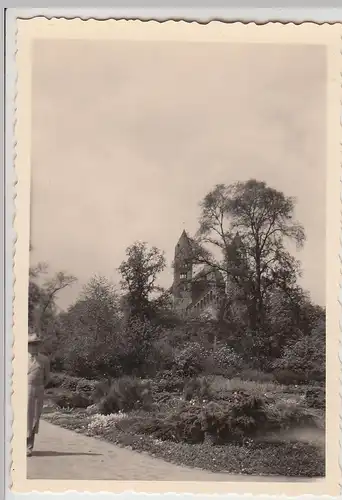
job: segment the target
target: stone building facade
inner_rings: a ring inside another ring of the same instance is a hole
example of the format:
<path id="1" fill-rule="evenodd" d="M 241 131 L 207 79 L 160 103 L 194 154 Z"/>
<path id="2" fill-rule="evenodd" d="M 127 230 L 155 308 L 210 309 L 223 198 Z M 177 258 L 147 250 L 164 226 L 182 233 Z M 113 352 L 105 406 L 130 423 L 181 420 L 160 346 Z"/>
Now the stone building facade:
<path id="1" fill-rule="evenodd" d="M 173 302 L 175 310 L 182 316 L 199 316 L 203 314 L 208 314 L 215 317 L 217 313 L 219 304 L 225 291 L 225 283 L 222 275 L 217 271 L 212 270 L 209 266 L 204 266 L 196 272 L 194 270 L 194 263 L 192 259 L 191 245 L 187 234 L 184 230 L 175 246 L 174 265 L 174 278 L 172 288 Z"/>

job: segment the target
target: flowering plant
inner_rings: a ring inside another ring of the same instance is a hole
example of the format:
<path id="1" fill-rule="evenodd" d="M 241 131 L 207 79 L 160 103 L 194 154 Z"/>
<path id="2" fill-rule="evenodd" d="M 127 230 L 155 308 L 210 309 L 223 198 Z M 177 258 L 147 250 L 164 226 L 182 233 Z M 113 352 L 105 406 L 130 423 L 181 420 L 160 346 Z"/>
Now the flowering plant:
<path id="1" fill-rule="evenodd" d="M 111 427 L 115 426 L 117 422 L 126 416 L 123 412 L 119 412 L 112 414 L 107 415 L 97 414 L 93 415 L 88 425 L 88 432 L 95 435 L 100 434 L 105 430 L 109 429 Z"/>

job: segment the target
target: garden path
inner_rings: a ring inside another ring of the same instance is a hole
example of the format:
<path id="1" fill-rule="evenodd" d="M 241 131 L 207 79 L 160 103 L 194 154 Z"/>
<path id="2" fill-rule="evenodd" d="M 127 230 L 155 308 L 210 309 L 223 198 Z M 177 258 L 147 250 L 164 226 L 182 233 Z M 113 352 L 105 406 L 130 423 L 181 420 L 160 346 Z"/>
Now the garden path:
<path id="1" fill-rule="evenodd" d="M 269 481 L 267 477 L 232 475 L 224 473 L 214 473 L 188 467 L 178 466 L 150 456 L 145 453 L 137 452 L 122 448 L 101 440 L 93 438 L 41 421 L 39 434 L 37 435 L 34 455 L 27 459 L 27 479 L 80 480 L 123 480 L 140 481 L 144 480 L 151 481 L 161 480 L 168 481 Z M 305 481 L 305 479 L 276 477 L 271 480 L 291 482 Z"/>

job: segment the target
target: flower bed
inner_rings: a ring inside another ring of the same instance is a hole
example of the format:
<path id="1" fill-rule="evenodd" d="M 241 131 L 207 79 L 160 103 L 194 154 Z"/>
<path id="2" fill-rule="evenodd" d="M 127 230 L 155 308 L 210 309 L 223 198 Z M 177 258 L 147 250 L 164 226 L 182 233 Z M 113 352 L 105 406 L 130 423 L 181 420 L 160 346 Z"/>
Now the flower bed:
<path id="1" fill-rule="evenodd" d="M 243 444 L 232 443 L 221 446 L 213 446 L 209 441 L 198 444 L 192 444 L 181 442 L 163 441 L 150 435 L 134 433 L 134 421 L 148 416 L 141 413 L 137 413 L 109 415 L 89 415 L 84 411 L 63 412 L 59 410 L 45 415 L 46 420 L 52 423 L 72 430 L 103 439 L 117 445 L 129 448 L 133 450 L 147 452 L 152 456 L 160 458 L 175 464 L 195 467 L 216 472 L 225 472 L 233 474 L 262 475 L 270 476 L 274 475 L 313 477 L 323 477 L 325 473 L 325 465 L 324 448 L 307 443 L 286 441 L 270 441 L 246 440 Z"/>
<path id="2" fill-rule="evenodd" d="M 305 387 L 284 387 L 268 382 L 262 383 L 235 379 L 229 380 L 218 377 L 209 378 L 170 385 L 154 380 L 149 382 L 138 379 L 119 379 L 102 391 L 100 401 L 86 408 L 71 408 L 72 404 L 83 406 L 83 397 L 93 399 L 90 393 L 83 390 L 81 400 L 76 394 L 60 386 L 49 391 L 47 405 L 44 418 L 52 423 L 123 446 L 139 451 L 145 451 L 152 455 L 180 465 L 193 466 L 213 471 L 249 474 L 317 477 L 324 475 L 325 460 L 324 451 L 324 410 L 306 402 Z M 311 442 L 301 442 L 301 425 L 313 429 L 311 433 L 320 438 Z M 299 429 L 294 439 L 284 432 L 292 428 Z M 70 403 L 59 409 L 57 403 L 66 400 Z M 60 391 L 68 391 L 68 398 L 62 397 Z M 104 415 L 99 413 L 105 400 Z M 58 392 L 58 399 L 50 392 Z M 189 386 L 192 398 L 188 400 Z"/>

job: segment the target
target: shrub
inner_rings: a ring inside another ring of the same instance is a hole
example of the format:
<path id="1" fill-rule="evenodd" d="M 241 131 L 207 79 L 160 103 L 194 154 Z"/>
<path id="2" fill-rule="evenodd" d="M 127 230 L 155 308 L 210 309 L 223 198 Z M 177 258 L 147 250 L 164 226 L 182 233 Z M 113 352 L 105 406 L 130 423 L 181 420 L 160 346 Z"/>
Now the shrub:
<path id="1" fill-rule="evenodd" d="M 299 380 L 297 383 L 306 382 L 310 382 L 314 380 L 322 383 L 325 379 L 326 357 L 325 344 L 326 335 L 325 328 L 325 318 L 319 318 L 309 335 L 302 335 L 298 338 L 289 342 L 284 349 L 281 358 L 274 361 L 273 365 L 276 369 L 288 371 L 296 375 Z"/>
<path id="2" fill-rule="evenodd" d="M 210 383 L 208 379 L 204 377 L 197 378 L 193 378 L 187 381 L 184 386 L 183 393 L 184 399 L 187 401 L 193 400 L 194 398 L 205 399 L 209 399 L 211 395 L 210 387 Z"/>
<path id="3" fill-rule="evenodd" d="M 232 440 L 240 440 L 241 438 L 253 435 L 260 426 L 264 424 L 267 418 L 263 400 L 246 394 L 242 392 L 235 392 L 226 402 L 210 402 L 202 411 L 203 430 L 213 437 L 215 442 L 222 443 Z"/>
<path id="4" fill-rule="evenodd" d="M 214 352 L 207 342 L 193 341 L 187 343 L 180 348 L 176 349 L 174 355 L 174 360 L 173 371 L 182 377 L 192 377 L 197 376 L 202 373 L 222 375 L 232 377 L 238 372 L 242 365 L 242 359 L 231 347 L 224 345 L 218 345 Z"/>
<path id="5" fill-rule="evenodd" d="M 229 401 L 204 403 L 194 402 L 186 402 L 167 414 L 159 414 L 149 419 L 143 418 L 134 423 L 136 432 L 151 434 L 156 438 L 170 441 L 192 443 L 202 443 L 207 435 L 211 436 L 213 443 L 220 444 L 230 441 L 238 441 L 255 433 L 257 429 L 266 419 L 264 403 L 261 399 L 255 398 L 242 393 L 235 393 Z"/>
<path id="6" fill-rule="evenodd" d="M 64 369 L 64 362 L 63 355 L 62 357 L 57 349 L 51 356 L 50 359 L 50 364 L 51 370 L 53 370 L 55 372 L 62 372 Z"/>
<path id="7" fill-rule="evenodd" d="M 200 374 L 204 370 L 205 362 L 209 357 L 209 352 L 200 343 L 196 342 L 189 342 L 183 348 L 175 350 L 174 363 L 174 367 L 175 371 L 179 376 L 186 377 L 192 377 Z"/>
<path id="8" fill-rule="evenodd" d="M 107 396 L 110 390 L 111 384 L 110 380 L 104 380 L 95 384 L 95 386 L 91 396 L 92 397 L 92 401 L 96 403 L 100 402 L 105 396 Z"/>
<path id="9" fill-rule="evenodd" d="M 65 380 L 67 376 L 68 375 L 66 375 L 62 373 L 51 373 L 50 375 L 50 379 L 47 387 L 50 388 L 59 388 Z"/>
<path id="10" fill-rule="evenodd" d="M 74 377 L 64 373 L 52 373 L 50 376 L 50 380 L 47 388 L 62 388 L 70 391 L 77 392 L 84 392 L 89 393 L 94 391 L 96 385 L 96 381 L 78 377 Z"/>
<path id="11" fill-rule="evenodd" d="M 173 365 L 174 359 L 174 349 L 170 343 L 169 343 L 167 338 L 159 338 L 152 342 L 151 351 L 148 361 L 149 361 L 155 366 L 156 376 L 162 372 L 171 370 Z"/>
<path id="12" fill-rule="evenodd" d="M 120 333 L 119 337 L 118 352 L 118 357 L 121 367 L 123 367 L 125 374 L 139 376 L 153 375 L 158 370 L 158 362 L 154 346 L 160 334 L 159 327 L 147 321 L 143 321 L 130 319 Z"/>
<path id="13" fill-rule="evenodd" d="M 228 376 L 234 376 L 237 372 L 242 367 L 243 363 L 242 359 L 231 347 L 224 345 L 219 345 L 213 353 L 212 358 L 213 358 L 214 368 L 215 371 L 223 375 Z"/>
<path id="14" fill-rule="evenodd" d="M 96 381 L 84 379 L 83 378 L 78 380 L 76 388 L 77 392 L 79 392 L 92 393 L 95 389 L 97 383 L 96 382 Z"/>
<path id="15" fill-rule="evenodd" d="M 280 430 L 278 429 L 286 430 L 304 425 L 305 426 L 317 427 L 315 416 L 308 408 L 304 406 L 302 400 L 285 399 L 287 400 L 279 400 L 267 406 L 267 429 L 272 430 Z"/>
<path id="16" fill-rule="evenodd" d="M 135 421 L 132 427 L 137 433 L 149 434 L 156 438 L 164 441 L 183 442 L 194 444 L 203 442 L 204 438 L 204 432 L 201 427 L 200 414 L 200 407 L 197 405 L 187 405 L 183 404 L 171 413 L 165 414 L 161 414 L 147 418 L 141 418 Z"/>
<path id="17" fill-rule="evenodd" d="M 80 379 L 79 377 L 75 377 L 69 376 L 67 375 L 64 379 L 61 385 L 62 388 L 72 391 L 75 391 L 76 393 L 78 383 Z"/>
<path id="18" fill-rule="evenodd" d="M 90 399 L 85 393 L 66 391 L 64 391 L 57 394 L 53 397 L 54 402 L 61 408 L 80 408 L 84 409 L 88 407 L 91 403 Z"/>
<path id="19" fill-rule="evenodd" d="M 172 394 L 166 393 L 161 393 L 155 398 L 154 399 L 153 412 L 167 413 L 171 413 L 183 402 L 181 398 Z"/>
<path id="20" fill-rule="evenodd" d="M 123 377 L 113 381 L 107 394 L 103 396 L 98 405 L 99 413 L 106 414 L 115 413 L 121 411 L 125 412 L 140 407 L 147 409 L 151 407 L 153 400 L 150 384 L 138 379 L 130 377 Z"/>
<path id="21" fill-rule="evenodd" d="M 275 378 L 278 383 L 285 385 L 298 385 L 305 384 L 307 381 L 307 377 L 303 371 L 299 371 L 295 372 L 291 370 L 287 369 L 278 369 L 280 370 L 275 370 L 274 375 Z"/>
<path id="22" fill-rule="evenodd" d="M 157 374 L 154 380 L 152 380 L 152 384 L 153 392 L 179 392 L 183 390 L 184 386 L 184 379 L 173 372 L 174 371 L 168 370 L 170 371 L 165 371 Z"/>
<path id="23" fill-rule="evenodd" d="M 325 390 L 322 388 L 314 388 L 307 390 L 305 395 L 307 404 L 309 408 L 319 408 L 324 409 L 325 407 L 326 402 L 325 397 Z"/>
<path id="24" fill-rule="evenodd" d="M 63 347 L 64 365 L 67 372 L 82 377 L 97 379 L 102 375 L 117 376 L 121 375 L 121 366 L 118 357 L 118 349 L 116 345 L 113 345 L 115 339 L 103 339 L 97 342 L 88 334 L 85 337 L 81 335 L 69 340 L 67 344 Z"/>

